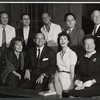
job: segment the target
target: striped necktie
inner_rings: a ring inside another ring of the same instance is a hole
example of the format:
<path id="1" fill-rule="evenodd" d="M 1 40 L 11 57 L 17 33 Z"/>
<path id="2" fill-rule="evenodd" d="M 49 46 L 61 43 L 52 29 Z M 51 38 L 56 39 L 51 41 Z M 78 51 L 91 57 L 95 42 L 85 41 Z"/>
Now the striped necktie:
<path id="1" fill-rule="evenodd" d="M 6 34 L 5 27 L 3 27 L 2 36 L 2 50 L 5 50 L 6 48 Z"/>

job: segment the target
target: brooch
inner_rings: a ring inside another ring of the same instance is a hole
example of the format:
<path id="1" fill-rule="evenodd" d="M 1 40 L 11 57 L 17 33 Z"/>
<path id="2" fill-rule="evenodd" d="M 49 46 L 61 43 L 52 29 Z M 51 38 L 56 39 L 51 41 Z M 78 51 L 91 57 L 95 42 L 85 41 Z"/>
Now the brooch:
<path id="1" fill-rule="evenodd" d="M 93 62 L 96 62 L 97 59 L 95 58 L 94 57 Z"/>

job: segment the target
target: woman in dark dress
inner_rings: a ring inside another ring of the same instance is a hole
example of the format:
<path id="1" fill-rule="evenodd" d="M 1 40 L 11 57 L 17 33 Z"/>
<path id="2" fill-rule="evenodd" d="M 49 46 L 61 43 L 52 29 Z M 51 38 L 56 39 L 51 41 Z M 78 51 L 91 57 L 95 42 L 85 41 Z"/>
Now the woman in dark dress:
<path id="1" fill-rule="evenodd" d="M 86 35 L 83 39 L 83 42 L 86 53 L 85 54 L 81 59 L 79 62 L 78 70 L 77 71 L 75 85 L 75 89 L 74 89 L 70 91 L 69 92 L 70 97 L 89 97 L 96 96 L 100 95 L 100 54 L 96 52 L 95 47 L 95 40 L 94 36 L 90 35 Z"/>
<path id="2" fill-rule="evenodd" d="M 13 49 L 9 51 L 11 52 L 8 52 L 5 56 L 5 68 L 2 73 L 1 75 L 1 79 L 4 84 L 9 87 L 12 87 L 17 88 L 18 87 L 20 82 L 22 79 L 23 74 L 24 62 L 24 56 L 22 51 L 23 47 L 23 42 L 22 38 L 18 37 L 16 37 L 12 39 L 11 42 L 11 49 Z"/>

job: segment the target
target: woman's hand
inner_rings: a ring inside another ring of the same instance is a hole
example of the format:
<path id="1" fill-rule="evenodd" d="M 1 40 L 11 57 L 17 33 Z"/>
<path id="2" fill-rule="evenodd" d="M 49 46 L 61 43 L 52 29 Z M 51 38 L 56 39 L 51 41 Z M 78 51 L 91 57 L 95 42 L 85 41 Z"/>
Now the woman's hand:
<path id="1" fill-rule="evenodd" d="M 13 71 L 14 74 L 19 77 L 20 81 L 21 79 L 21 75 L 15 71 Z"/>
<path id="2" fill-rule="evenodd" d="M 77 79 L 74 83 L 76 86 L 81 87 L 82 87 L 83 83 L 82 81 L 78 80 Z"/>

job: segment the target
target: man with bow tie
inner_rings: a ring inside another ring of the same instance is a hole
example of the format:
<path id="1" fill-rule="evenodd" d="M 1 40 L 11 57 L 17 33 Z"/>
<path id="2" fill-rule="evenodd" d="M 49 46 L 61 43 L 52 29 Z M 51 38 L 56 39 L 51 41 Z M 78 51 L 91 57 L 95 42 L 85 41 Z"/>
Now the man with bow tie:
<path id="1" fill-rule="evenodd" d="M 98 10 L 94 10 L 91 15 L 91 19 L 94 23 L 94 27 L 91 31 L 92 35 L 94 35 L 96 39 L 96 51 L 100 53 L 100 11 Z"/>
<path id="2" fill-rule="evenodd" d="M 24 77 L 25 79 L 20 86 L 22 88 L 32 88 L 36 90 L 45 90 L 46 86 L 47 88 L 48 82 L 48 81 L 51 75 L 55 72 L 56 68 L 56 58 L 55 51 L 47 46 L 45 44 L 45 37 L 43 33 L 37 33 L 35 36 L 35 38 L 36 48 L 32 47 L 34 48 L 30 49 L 27 55 L 27 57 L 25 67 L 26 71 L 25 72 L 25 77 Z"/>

